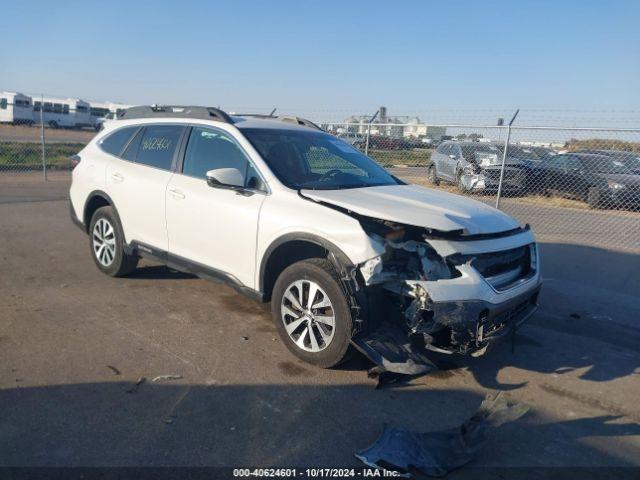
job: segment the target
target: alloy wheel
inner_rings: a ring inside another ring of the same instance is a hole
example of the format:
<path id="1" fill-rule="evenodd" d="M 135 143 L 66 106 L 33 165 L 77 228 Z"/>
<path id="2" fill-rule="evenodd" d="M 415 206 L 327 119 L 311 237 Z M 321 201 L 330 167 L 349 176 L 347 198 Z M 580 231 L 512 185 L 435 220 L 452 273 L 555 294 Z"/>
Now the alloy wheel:
<path id="1" fill-rule="evenodd" d="M 94 226 L 92 234 L 92 244 L 95 255 L 102 266 L 109 267 L 115 259 L 116 251 L 116 247 L 115 230 L 109 221 L 104 218 L 99 218 Z"/>
<path id="2" fill-rule="evenodd" d="M 286 332 L 292 340 L 300 349 L 314 353 L 325 349 L 333 339 L 335 331 L 335 312 L 327 294 L 316 282 L 309 280 L 298 280 L 289 285 L 286 289 L 281 302 L 281 316 Z"/>

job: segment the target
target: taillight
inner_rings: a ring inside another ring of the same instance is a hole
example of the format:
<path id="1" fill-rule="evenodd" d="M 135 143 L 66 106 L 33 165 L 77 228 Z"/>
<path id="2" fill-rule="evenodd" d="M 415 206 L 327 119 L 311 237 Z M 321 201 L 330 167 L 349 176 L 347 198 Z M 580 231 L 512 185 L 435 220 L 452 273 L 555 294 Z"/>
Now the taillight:
<path id="1" fill-rule="evenodd" d="M 73 169 L 80 163 L 81 159 L 82 158 L 78 155 L 74 155 L 70 157 L 71 168 Z"/>

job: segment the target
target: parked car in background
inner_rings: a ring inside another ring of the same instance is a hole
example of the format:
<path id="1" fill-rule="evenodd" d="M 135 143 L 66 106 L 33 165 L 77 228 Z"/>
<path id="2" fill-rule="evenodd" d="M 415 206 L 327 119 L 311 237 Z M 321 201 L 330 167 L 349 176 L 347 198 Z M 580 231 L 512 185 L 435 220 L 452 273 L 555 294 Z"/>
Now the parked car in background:
<path id="1" fill-rule="evenodd" d="M 336 136 L 345 142 L 355 146 L 359 146 L 360 144 L 364 144 L 365 140 L 365 136 L 363 134 L 354 132 L 343 132 L 336 135 Z"/>
<path id="2" fill-rule="evenodd" d="M 522 191 L 529 193 L 542 193 L 544 190 L 544 175 L 545 161 L 558 153 L 548 147 L 540 147 L 516 145 L 510 145 L 508 152 L 509 158 L 516 159 L 521 162 L 519 167 L 522 171 L 524 176 L 523 178 Z"/>
<path id="3" fill-rule="evenodd" d="M 622 162 L 610 156 L 588 153 L 566 153 L 551 157 L 545 161 L 544 176 L 544 184 L 547 193 L 553 193 L 587 202 L 591 208 L 614 207 L 632 208 L 640 206 L 640 176 L 636 175 Z"/>
<path id="4" fill-rule="evenodd" d="M 432 185 L 444 181 L 456 184 L 462 192 L 476 191 L 474 192 L 497 190 L 500 178 L 504 145 L 490 143 L 446 141 L 441 143 L 431 156 L 432 162 L 428 169 L 428 178 Z M 526 179 L 529 168 L 521 150 L 517 147 L 510 147 L 505 162 L 505 169 L 503 181 L 503 191 L 519 192 L 525 188 L 527 183 Z"/>
<path id="5" fill-rule="evenodd" d="M 587 153 L 605 155 L 621 162 L 630 169 L 633 174 L 640 175 L 640 152 L 635 152 L 615 150 L 597 149 L 599 150 L 582 150 L 575 153 Z"/>

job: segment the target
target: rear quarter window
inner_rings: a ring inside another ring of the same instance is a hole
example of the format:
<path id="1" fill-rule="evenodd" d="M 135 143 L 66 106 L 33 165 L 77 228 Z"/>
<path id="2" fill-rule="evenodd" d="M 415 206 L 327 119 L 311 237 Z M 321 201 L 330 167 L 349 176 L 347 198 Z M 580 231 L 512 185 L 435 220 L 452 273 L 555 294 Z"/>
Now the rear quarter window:
<path id="1" fill-rule="evenodd" d="M 124 158 L 144 165 L 167 170 L 171 168 L 173 158 L 183 132 L 185 127 L 178 125 L 153 125 L 144 128 L 131 143 L 124 154 Z"/>
<path id="2" fill-rule="evenodd" d="M 111 155 L 117 156 L 121 156 L 123 150 L 132 137 L 139 128 L 140 127 L 130 127 L 119 129 L 102 139 L 99 143 L 100 148 Z"/>

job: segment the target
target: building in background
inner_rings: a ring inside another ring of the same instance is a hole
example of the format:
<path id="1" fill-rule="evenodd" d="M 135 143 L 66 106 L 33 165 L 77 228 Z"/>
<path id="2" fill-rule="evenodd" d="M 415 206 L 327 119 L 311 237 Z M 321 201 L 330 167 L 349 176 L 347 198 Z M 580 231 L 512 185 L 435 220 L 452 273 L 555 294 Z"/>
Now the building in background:
<path id="1" fill-rule="evenodd" d="M 418 139 L 441 140 L 446 134 L 446 127 L 434 126 L 430 126 L 423 123 L 419 117 L 401 116 L 388 116 L 386 107 L 382 106 L 379 110 L 378 116 L 371 125 L 370 130 L 370 135 L 381 135 L 396 138 L 413 138 Z M 369 124 L 370 116 L 360 115 L 353 115 L 346 118 L 343 122 L 337 123 L 326 123 L 322 125 L 324 129 L 342 134 L 355 134 L 366 135 L 369 128 Z"/>

